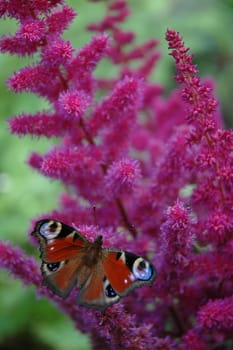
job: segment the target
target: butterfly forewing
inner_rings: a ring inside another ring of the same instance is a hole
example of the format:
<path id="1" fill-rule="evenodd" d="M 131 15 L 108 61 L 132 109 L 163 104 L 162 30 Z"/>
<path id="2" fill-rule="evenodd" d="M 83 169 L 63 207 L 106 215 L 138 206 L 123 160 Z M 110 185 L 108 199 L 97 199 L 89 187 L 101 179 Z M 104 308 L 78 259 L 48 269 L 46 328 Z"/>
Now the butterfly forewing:
<path id="1" fill-rule="evenodd" d="M 56 221 L 46 219 L 38 222 L 34 231 L 33 234 L 39 237 L 42 262 L 41 269 L 43 277 L 43 281 L 52 291 L 60 296 L 66 297 L 77 282 L 77 285 L 84 284 L 88 276 L 85 275 L 84 281 L 81 274 L 81 281 L 78 277 L 77 272 L 81 271 L 83 255 L 85 251 L 85 244 L 89 243 L 85 237 L 71 227 Z"/>
<path id="2" fill-rule="evenodd" d="M 112 287 L 116 292 L 120 296 L 124 296 L 128 294 L 130 290 L 143 285 L 151 285 L 156 277 L 157 273 L 154 267 L 150 262 L 143 258 L 132 253 L 120 250 L 114 249 L 106 249 L 106 253 L 104 261 L 103 260 L 104 271 Z"/>
<path id="3" fill-rule="evenodd" d="M 90 242 L 86 239 L 82 234 L 71 227 L 60 222 L 47 219 L 38 222 L 34 231 L 32 234 L 37 236 L 40 242 L 41 258 L 46 261 L 51 262 L 56 262 L 61 261 L 75 257 L 80 254 L 85 250 L 85 244 Z"/>

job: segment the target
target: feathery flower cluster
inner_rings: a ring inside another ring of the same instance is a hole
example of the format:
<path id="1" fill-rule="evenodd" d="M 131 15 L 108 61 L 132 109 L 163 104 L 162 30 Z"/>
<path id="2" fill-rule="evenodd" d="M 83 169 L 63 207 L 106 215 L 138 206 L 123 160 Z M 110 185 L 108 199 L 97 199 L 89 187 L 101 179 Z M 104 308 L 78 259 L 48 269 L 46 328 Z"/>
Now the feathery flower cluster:
<path id="1" fill-rule="evenodd" d="M 27 163 L 43 175 L 60 181 L 69 188 L 69 193 L 61 194 L 59 207 L 50 213 L 42 213 L 41 217 L 49 217 L 75 225 L 90 238 L 95 238 L 97 229 L 89 208 L 97 206 L 98 229 L 104 237 L 104 245 L 122 248 L 145 256 L 149 254 L 158 271 L 158 277 L 152 288 L 141 288 L 111 307 L 103 314 L 99 311 L 83 309 L 75 303 L 77 291 L 73 291 L 66 300 L 62 300 L 40 284 L 41 279 L 39 269 L 33 258 L 7 243 L 0 242 L 0 267 L 7 269 L 24 283 L 34 285 L 39 295 L 43 295 L 54 301 L 75 323 L 77 328 L 90 335 L 94 349 L 206 349 L 216 348 L 227 349 L 233 345 L 232 341 L 233 239 L 233 176 L 233 132 L 221 129 L 221 117 L 213 92 L 213 83 L 209 81 L 201 82 L 189 51 L 176 31 L 167 30 L 166 37 L 177 69 L 176 80 L 182 86 L 165 99 L 162 94 L 164 88 L 148 80 L 159 57 L 156 40 L 151 40 L 139 46 L 134 46 L 135 34 L 121 29 L 121 25 L 130 14 L 126 0 L 115 0 L 108 4 L 106 16 L 101 22 L 89 25 L 88 29 L 97 33 L 85 46 L 76 51 L 61 35 L 75 17 L 75 12 L 62 1 L 56 0 L 0 0 L 0 16 L 18 19 L 19 28 L 15 35 L 3 37 L 0 41 L 0 51 L 22 56 L 36 54 L 37 59 L 33 65 L 22 68 L 8 79 L 8 87 L 15 92 L 31 92 L 48 100 L 51 109 L 31 115 L 23 113 L 10 119 L 9 124 L 12 133 L 20 136 L 29 134 L 48 138 L 56 136 L 60 141 L 45 154 L 32 153 Z M 93 72 L 104 56 L 115 66 L 117 72 L 114 77 L 96 77 Z"/>

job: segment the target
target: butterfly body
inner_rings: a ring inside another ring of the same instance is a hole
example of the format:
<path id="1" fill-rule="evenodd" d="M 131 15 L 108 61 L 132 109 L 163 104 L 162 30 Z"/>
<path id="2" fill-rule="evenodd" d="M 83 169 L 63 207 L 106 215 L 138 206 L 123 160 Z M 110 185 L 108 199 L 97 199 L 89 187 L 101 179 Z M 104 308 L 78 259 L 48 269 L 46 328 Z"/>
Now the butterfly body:
<path id="1" fill-rule="evenodd" d="M 44 283 L 56 294 L 64 298 L 68 296 L 75 284 L 79 286 L 78 304 L 88 307 L 103 310 L 107 307 L 117 302 L 135 288 L 144 285 L 151 285 L 156 277 L 157 273 L 153 265 L 145 259 L 132 253 L 113 248 L 106 249 L 102 248 L 103 236 L 98 236 L 94 242 L 90 242 L 87 238 L 74 228 L 55 220 L 44 219 L 36 223 L 35 229 L 32 234 L 38 237 L 40 244 L 41 257 L 42 261 L 41 268 Z"/>

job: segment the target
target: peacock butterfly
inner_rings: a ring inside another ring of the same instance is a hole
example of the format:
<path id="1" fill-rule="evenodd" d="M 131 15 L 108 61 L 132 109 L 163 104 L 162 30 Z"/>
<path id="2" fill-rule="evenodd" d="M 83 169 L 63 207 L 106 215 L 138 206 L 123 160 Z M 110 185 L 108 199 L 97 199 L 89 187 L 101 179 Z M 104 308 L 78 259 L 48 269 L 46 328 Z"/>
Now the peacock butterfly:
<path id="1" fill-rule="evenodd" d="M 145 259 L 139 256 L 129 252 L 114 248 L 106 249 L 102 248 L 103 236 L 98 236 L 94 242 L 90 242 L 85 236 L 75 229 L 61 222 L 47 219 L 36 222 L 35 229 L 31 234 L 39 238 L 42 263 L 41 268 L 44 283 L 56 294 L 64 298 L 68 296 L 75 284 L 79 286 L 78 304 L 86 307 L 104 310 L 109 306 L 119 301 L 121 297 L 126 296 L 132 289 L 145 285 L 151 285 L 156 277 L 157 273 L 153 265 Z"/>

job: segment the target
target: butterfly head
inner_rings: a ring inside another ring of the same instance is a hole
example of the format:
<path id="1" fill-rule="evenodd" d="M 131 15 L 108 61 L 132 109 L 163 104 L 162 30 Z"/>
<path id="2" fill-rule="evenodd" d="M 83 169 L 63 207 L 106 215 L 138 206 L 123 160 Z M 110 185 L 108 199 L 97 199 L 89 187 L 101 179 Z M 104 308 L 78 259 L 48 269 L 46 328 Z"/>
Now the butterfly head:
<path id="1" fill-rule="evenodd" d="M 94 244 L 100 247 L 102 246 L 103 242 L 103 237 L 104 236 L 101 235 L 97 236 L 97 237 L 94 242 Z"/>

